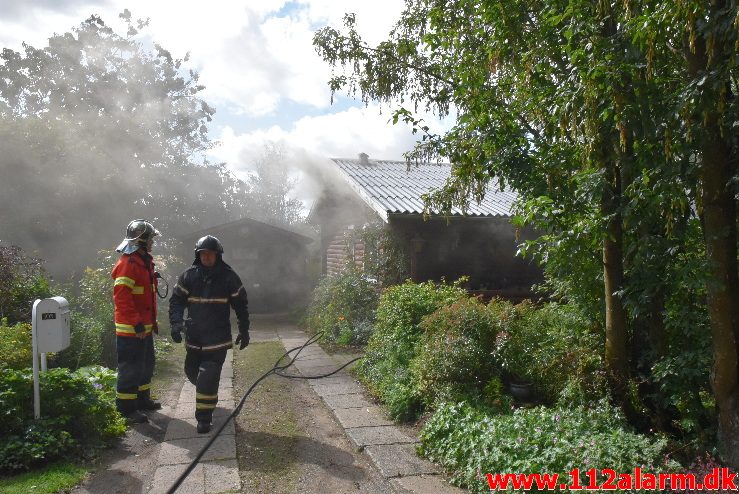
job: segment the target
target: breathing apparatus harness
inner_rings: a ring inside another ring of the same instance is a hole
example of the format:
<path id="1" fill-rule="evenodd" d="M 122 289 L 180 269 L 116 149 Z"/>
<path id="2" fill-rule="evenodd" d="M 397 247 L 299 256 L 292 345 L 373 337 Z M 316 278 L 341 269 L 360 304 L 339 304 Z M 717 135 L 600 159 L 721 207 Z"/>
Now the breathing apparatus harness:
<path id="1" fill-rule="evenodd" d="M 257 379 L 245 393 L 238 404 L 209 440 L 203 447 L 188 466 L 167 491 L 167 494 L 173 494 L 199 462 L 205 453 L 221 433 L 231 420 L 235 418 L 240 412 L 247 398 L 260 382 L 272 374 L 287 378 L 300 379 L 307 379 L 305 380 L 325 378 L 337 373 L 361 358 L 359 357 L 353 359 L 329 373 L 315 376 L 302 376 L 282 373 L 287 369 L 292 366 L 302 350 L 308 346 L 318 341 L 324 332 L 320 332 L 310 338 L 300 346 L 291 349 L 284 353 L 275 363 L 272 368 Z M 279 365 L 281 361 L 292 353 L 297 351 L 289 362 L 283 365 Z"/>

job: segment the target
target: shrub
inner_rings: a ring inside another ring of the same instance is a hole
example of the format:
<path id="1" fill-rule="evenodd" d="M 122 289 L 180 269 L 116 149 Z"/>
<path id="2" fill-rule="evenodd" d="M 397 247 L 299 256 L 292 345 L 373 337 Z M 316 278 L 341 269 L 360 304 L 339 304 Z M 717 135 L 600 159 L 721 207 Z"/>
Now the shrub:
<path id="1" fill-rule="evenodd" d="M 30 324 L 24 323 L 18 323 L 12 326 L 8 325 L 7 319 L 3 319 L 0 323 L 0 368 L 20 369 L 28 367 L 32 365 L 32 329 Z"/>
<path id="2" fill-rule="evenodd" d="M 570 409 L 536 407 L 531 409 L 520 408 L 510 415 L 496 415 L 464 403 L 441 405 L 425 424 L 420 435 L 421 441 L 420 451 L 432 460 L 440 463 L 451 472 L 453 483 L 465 486 L 475 493 L 490 492 L 484 474 L 489 473 L 558 473 L 565 478 L 570 470 L 578 467 L 583 475 L 582 484 L 588 484 L 583 472 L 590 468 L 611 468 L 617 471 L 626 472 L 633 470 L 634 466 L 641 466 L 646 472 L 659 466 L 662 471 L 675 468 L 675 464 L 664 465 L 661 460 L 666 441 L 661 438 L 642 436 L 629 431 L 619 412 L 602 401 L 593 409 L 581 407 Z"/>
<path id="3" fill-rule="evenodd" d="M 347 269 L 339 274 L 323 278 L 314 292 L 312 301 L 308 311 L 308 329 L 315 333 L 323 331 L 326 340 L 340 344 L 364 344 L 369 336 L 374 318 L 374 313 L 378 300 L 376 284 L 363 276 L 357 270 Z"/>
<path id="4" fill-rule="evenodd" d="M 491 308 L 501 319 L 500 325 L 502 330 L 495 353 L 509 379 L 519 378 L 533 382 L 543 400 L 552 403 L 564 392 L 566 397 L 562 402 L 576 400 L 576 404 L 584 404 L 605 395 L 606 383 L 600 349 L 603 345 L 602 337 L 594 332 L 574 306 L 552 303 L 539 306 L 525 302 L 514 307 L 506 302 L 492 301 Z"/>
<path id="5" fill-rule="evenodd" d="M 421 320 L 443 306 L 448 305 L 466 297 L 466 292 L 459 286 L 459 282 L 451 285 L 428 282 L 417 284 L 408 282 L 388 288 L 381 296 L 376 314 L 375 331 L 369 339 L 365 355 L 357 367 L 357 374 L 381 400 L 386 406 L 391 417 L 397 420 L 413 420 L 422 411 L 422 403 L 412 379 L 409 367 L 411 360 L 415 357 L 418 342 L 423 332 L 420 326 Z"/>
<path id="6" fill-rule="evenodd" d="M 33 303 L 36 299 L 50 297 L 49 284 L 40 259 L 27 256 L 22 249 L 16 246 L 0 246 L 0 319 L 5 318 L 12 324 L 20 322 L 30 322 Z"/>
<path id="7" fill-rule="evenodd" d="M 71 454 L 83 454 L 125 431 L 125 423 L 115 408 L 115 372 L 100 367 L 81 369 L 75 373 L 65 369 L 53 369 L 40 374 L 41 408 L 42 420 L 33 420 L 33 378 L 30 370 L 4 370 L 0 376 L 0 448 L 0 472 L 26 469 L 34 465 Z"/>
<path id="8" fill-rule="evenodd" d="M 417 389 L 425 405 L 431 405 L 436 401 L 458 401 L 464 399 L 481 399 L 483 395 L 483 388 L 501 371 L 492 356 L 494 351 L 498 327 L 491 311 L 475 298 L 464 298 L 451 305 L 442 307 L 423 319 L 420 326 L 424 331 L 415 356 L 411 361 L 410 366 Z"/>

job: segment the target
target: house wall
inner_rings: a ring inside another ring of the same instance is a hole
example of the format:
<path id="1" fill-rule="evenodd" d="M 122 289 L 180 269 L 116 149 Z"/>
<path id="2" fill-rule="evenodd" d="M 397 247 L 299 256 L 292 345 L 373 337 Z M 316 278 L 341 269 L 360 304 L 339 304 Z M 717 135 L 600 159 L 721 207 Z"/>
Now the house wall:
<path id="1" fill-rule="evenodd" d="M 364 269 L 364 243 L 360 241 L 353 241 L 351 238 L 352 229 L 346 229 L 343 233 L 334 236 L 328 244 L 326 251 L 326 268 L 325 273 L 329 275 L 334 275 L 345 269 L 349 262 L 353 259 L 354 264 L 360 271 Z"/>
<path id="2" fill-rule="evenodd" d="M 541 270 L 531 261 L 516 256 L 517 246 L 516 231 L 507 218 L 451 218 L 449 223 L 443 218 L 424 220 L 420 215 L 390 216 L 389 226 L 402 235 L 411 246 L 411 251 L 415 250 L 415 277 L 416 281 L 439 280 L 443 277 L 449 282 L 465 275 L 470 278 L 467 288 L 471 290 L 493 290 L 511 293 L 527 293 L 532 284 L 542 280 Z M 533 233 L 526 231 L 521 237 L 530 239 Z"/>

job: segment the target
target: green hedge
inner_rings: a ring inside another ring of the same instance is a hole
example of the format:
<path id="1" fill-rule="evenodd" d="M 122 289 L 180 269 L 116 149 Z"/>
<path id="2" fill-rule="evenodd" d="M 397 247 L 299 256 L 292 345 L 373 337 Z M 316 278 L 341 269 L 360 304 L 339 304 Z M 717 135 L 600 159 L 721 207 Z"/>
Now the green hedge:
<path id="1" fill-rule="evenodd" d="M 105 368 L 93 367 L 71 372 L 67 369 L 53 369 L 40 374 L 41 408 L 42 420 L 33 419 L 33 377 L 30 369 L 20 370 L 7 369 L 0 373 L 0 471 L 14 471 L 27 469 L 32 466 L 72 455 L 86 454 L 93 448 L 103 444 L 109 439 L 125 432 L 125 422 L 115 409 L 115 373 Z"/>

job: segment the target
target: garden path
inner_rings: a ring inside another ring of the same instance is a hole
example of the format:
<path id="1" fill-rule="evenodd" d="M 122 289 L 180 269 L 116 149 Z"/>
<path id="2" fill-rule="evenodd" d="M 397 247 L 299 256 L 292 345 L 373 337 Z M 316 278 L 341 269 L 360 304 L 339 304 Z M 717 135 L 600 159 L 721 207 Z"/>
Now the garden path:
<path id="1" fill-rule="evenodd" d="M 440 475 L 438 467 L 416 456 L 414 449 L 417 439 L 411 428 L 394 426 L 349 374 L 343 371 L 328 378 L 307 381 L 289 380 L 291 399 L 310 410 L 310 431 L 304 439 L 311 451 L 300 453 L 301 471 L 299 492 L 347 492 L 453 494 L 465 492 L 446 483 Z M 108 468 L 101 468 L 72 494 L 165 493 L 208 439 L 194 431 L 194 387 L 183 378 L 160 398 L 165 406 L 160 412 L 150 414 L 151 422 L 131 428 L 125 438 L 101 460 Z M 236 430 L 231 422 L 205 455 L 204 462 L 193 470 L 177 492 L 197 494 L 227 492 L 248 492 L 240 480 L 236 456 Z M 281 318 L 255 316 L 252 323 L 252 342 L 279 341 L 287 349 L 300 346 L 309 336 Z M 291 372 L 306 375 L 314 375 L 329 372 L 348 360 L 349 356 L 329 355 L 316 344 L 302 351 Z M 233 384 L 232 351 L 230 351 L 222 374 L 218 408 L 214 417 L 214 432 L 234 407 Z"/>

